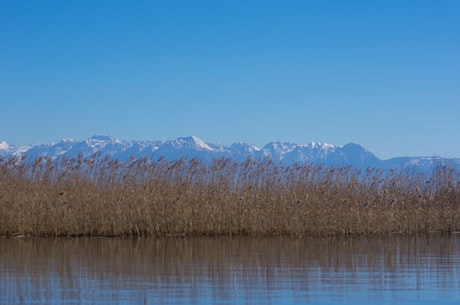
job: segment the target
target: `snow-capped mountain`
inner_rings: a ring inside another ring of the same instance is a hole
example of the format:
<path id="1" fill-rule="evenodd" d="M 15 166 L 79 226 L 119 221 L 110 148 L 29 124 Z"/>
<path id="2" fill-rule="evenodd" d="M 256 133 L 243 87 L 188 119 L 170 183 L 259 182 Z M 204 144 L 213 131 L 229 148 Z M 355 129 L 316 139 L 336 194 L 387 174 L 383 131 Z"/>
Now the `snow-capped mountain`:
<path id="1" fill-rule="evenodd" d="M 6 141 L 1 141 L 0 144 L 0 157 L 4 157 L 9 155 L 15 152 L 16 151 L 16 147 L 14 147 L 5 142 Z"/>
<path id="2" fill-rule="evenodd" d="M 328 166 L 351 166 L 363 169 L 368 167 L 379 168 L 386 170 L 394 168 L 401 170 L 424 172 L 428 172 L 440 164 L 448 164 L 460 170 L 460 159 L 447 159 L 436 157 L 413 157 L 395 158 L 387 160 L 381 160 L 372 153 L 358 144 L 350 143 L 342 146 L 319 143 L 299 144 L 276 142 L 271 142 L 260 148 L 254 145 L 243 143 L 237 143 L 227 146 L 218 144 L 208 143 L 195 136 L 183 137 L 167 141 L 127 141 L 118 139 L 114 137 L 97 135 L 89 138 L 83 142 L 71 139 L 64 139 L 58 143 L 33 145 L 24 147 L 19 147 L 0 141 L 0 157 L 6 158 L 13 155 L 26 157 L 26 160 L 33 160 L 41 156 L 48 156 L 52 158 L 63 157 L 72 158 L 81 155 L 88 158 L 96 154 L 102 157 L 109 156 L 114 159 L 125 160 L 132 157 L 137 158 L 147 157 L 157 159 L 161 157 L 170 160 L 175 160 L 183 157 L 190 158 L 197 158 L 205 162 L 210 162 L 215 158 L 232 158 L 238 161 L 243 161 L 248 157 L 256 159 L 267 158 L 286 165 L 310 163 L 319 164 L 324 164 Z"/>

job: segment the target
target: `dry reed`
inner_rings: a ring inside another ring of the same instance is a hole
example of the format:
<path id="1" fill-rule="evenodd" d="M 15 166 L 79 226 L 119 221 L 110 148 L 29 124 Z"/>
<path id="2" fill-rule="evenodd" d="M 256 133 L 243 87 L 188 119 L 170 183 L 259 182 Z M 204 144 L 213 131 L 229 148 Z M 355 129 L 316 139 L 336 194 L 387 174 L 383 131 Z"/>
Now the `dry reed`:
<path id="1" fill-rule="evenodd" d="M 258 160 L 249 159 L 240 163 L 224 158 L 206 164 L 196 159 L 182 159 L 175 161 L 132 158 L 123 162 L 95 155 L 88 159 L 81 157 L 55 160 L 40 158 L 30 164 L 16 157 L 0 161 L 0 235 L 15 236 L 22 235 L 41 236 L 200 235 L 307 235 L 442 232 L 460 231 L 460 173 L 450 168 L 441 166 L 429 177 L 413 174 L 407 175 L 394 171 L 386 172 L 368 168 L 364 173 L 350 167 L 327 167 L 307 164 L 303 165 L 281 166 L 268 159 Z"/>

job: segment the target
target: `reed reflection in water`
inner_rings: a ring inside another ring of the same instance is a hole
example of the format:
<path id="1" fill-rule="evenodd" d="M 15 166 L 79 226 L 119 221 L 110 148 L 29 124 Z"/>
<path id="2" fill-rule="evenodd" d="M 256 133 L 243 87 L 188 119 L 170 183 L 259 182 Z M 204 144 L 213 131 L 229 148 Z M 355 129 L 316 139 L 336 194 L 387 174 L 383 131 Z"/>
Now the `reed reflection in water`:
<path id="1" fill-rule="evenodd" d="M 385 237 L 359 238 L 295 238 L 287 237 L 265 238 L 249 237 L 241 238 L 211 237 L 126 239 L 122 238 L 64 238 L 12 239 L 0 238 L 0 304 L 216 304 L 254 303 L 263 304 L 295 304 L 304 303 L 327 304 L 391 304 L 395 303 L 458 304 L 460 297 L 460 235 L 446 235 L 402 236 L 394 235 Z"/>

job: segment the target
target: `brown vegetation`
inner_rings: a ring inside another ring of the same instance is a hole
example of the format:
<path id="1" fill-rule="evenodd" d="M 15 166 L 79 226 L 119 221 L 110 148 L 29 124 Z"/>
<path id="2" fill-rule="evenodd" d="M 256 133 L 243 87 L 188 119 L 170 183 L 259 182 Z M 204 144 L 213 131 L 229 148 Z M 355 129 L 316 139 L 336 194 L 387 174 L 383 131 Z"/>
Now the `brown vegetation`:
<path id="1" fill-rule="evenodd" d="M 418 175 L 404 175 L 395 171 L 387 173 L 370 168 L 364 173 L 351 168 L 333 168 L 311 165 L 295 165 L 286 167 L 273 163 L 267 159 L 238 163 L 229 159 L 217 159 L 210 166 L 195 159 L 174 161 L 141 159 L 132 159 L 123 162 L 95 156 L 89 159 L 82 158 L 54 160 L 41 158 L 30 164 L 16 158 L 0 161 L 0 235 L 65 236 L 84 235 L 88 236 L 149 235 L 307 235 L 436 232 L 460 231 L 460 173 L 442 166 L 429 178 Z"/>

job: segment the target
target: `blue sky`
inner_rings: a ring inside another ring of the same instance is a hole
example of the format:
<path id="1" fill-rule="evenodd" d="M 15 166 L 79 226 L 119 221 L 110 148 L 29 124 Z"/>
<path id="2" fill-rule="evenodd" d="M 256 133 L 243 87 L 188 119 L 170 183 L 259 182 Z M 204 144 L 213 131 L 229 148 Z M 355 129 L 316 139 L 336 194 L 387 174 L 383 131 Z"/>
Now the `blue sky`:
<path id="1" fill-rule="evenodd" d="M 123 139 L 148 140 L 172 139 L 193 134 L 209 142 L 225 144 L 242 141 L 261 146 L 272 140 L 299 143 L 318 141 L 334 144 L 359 143 L 381 158 L 400 156 L 436 155 L 460 158 L 460 1 L 302 1 L 240 0 L 178 1 L 173 0 L 151 1 L 44 1 L 0 1 L 0 139 L 16 145 L 56 142 L 63 138 L 85 139 L 95 134 L 109 134 Z"/>

